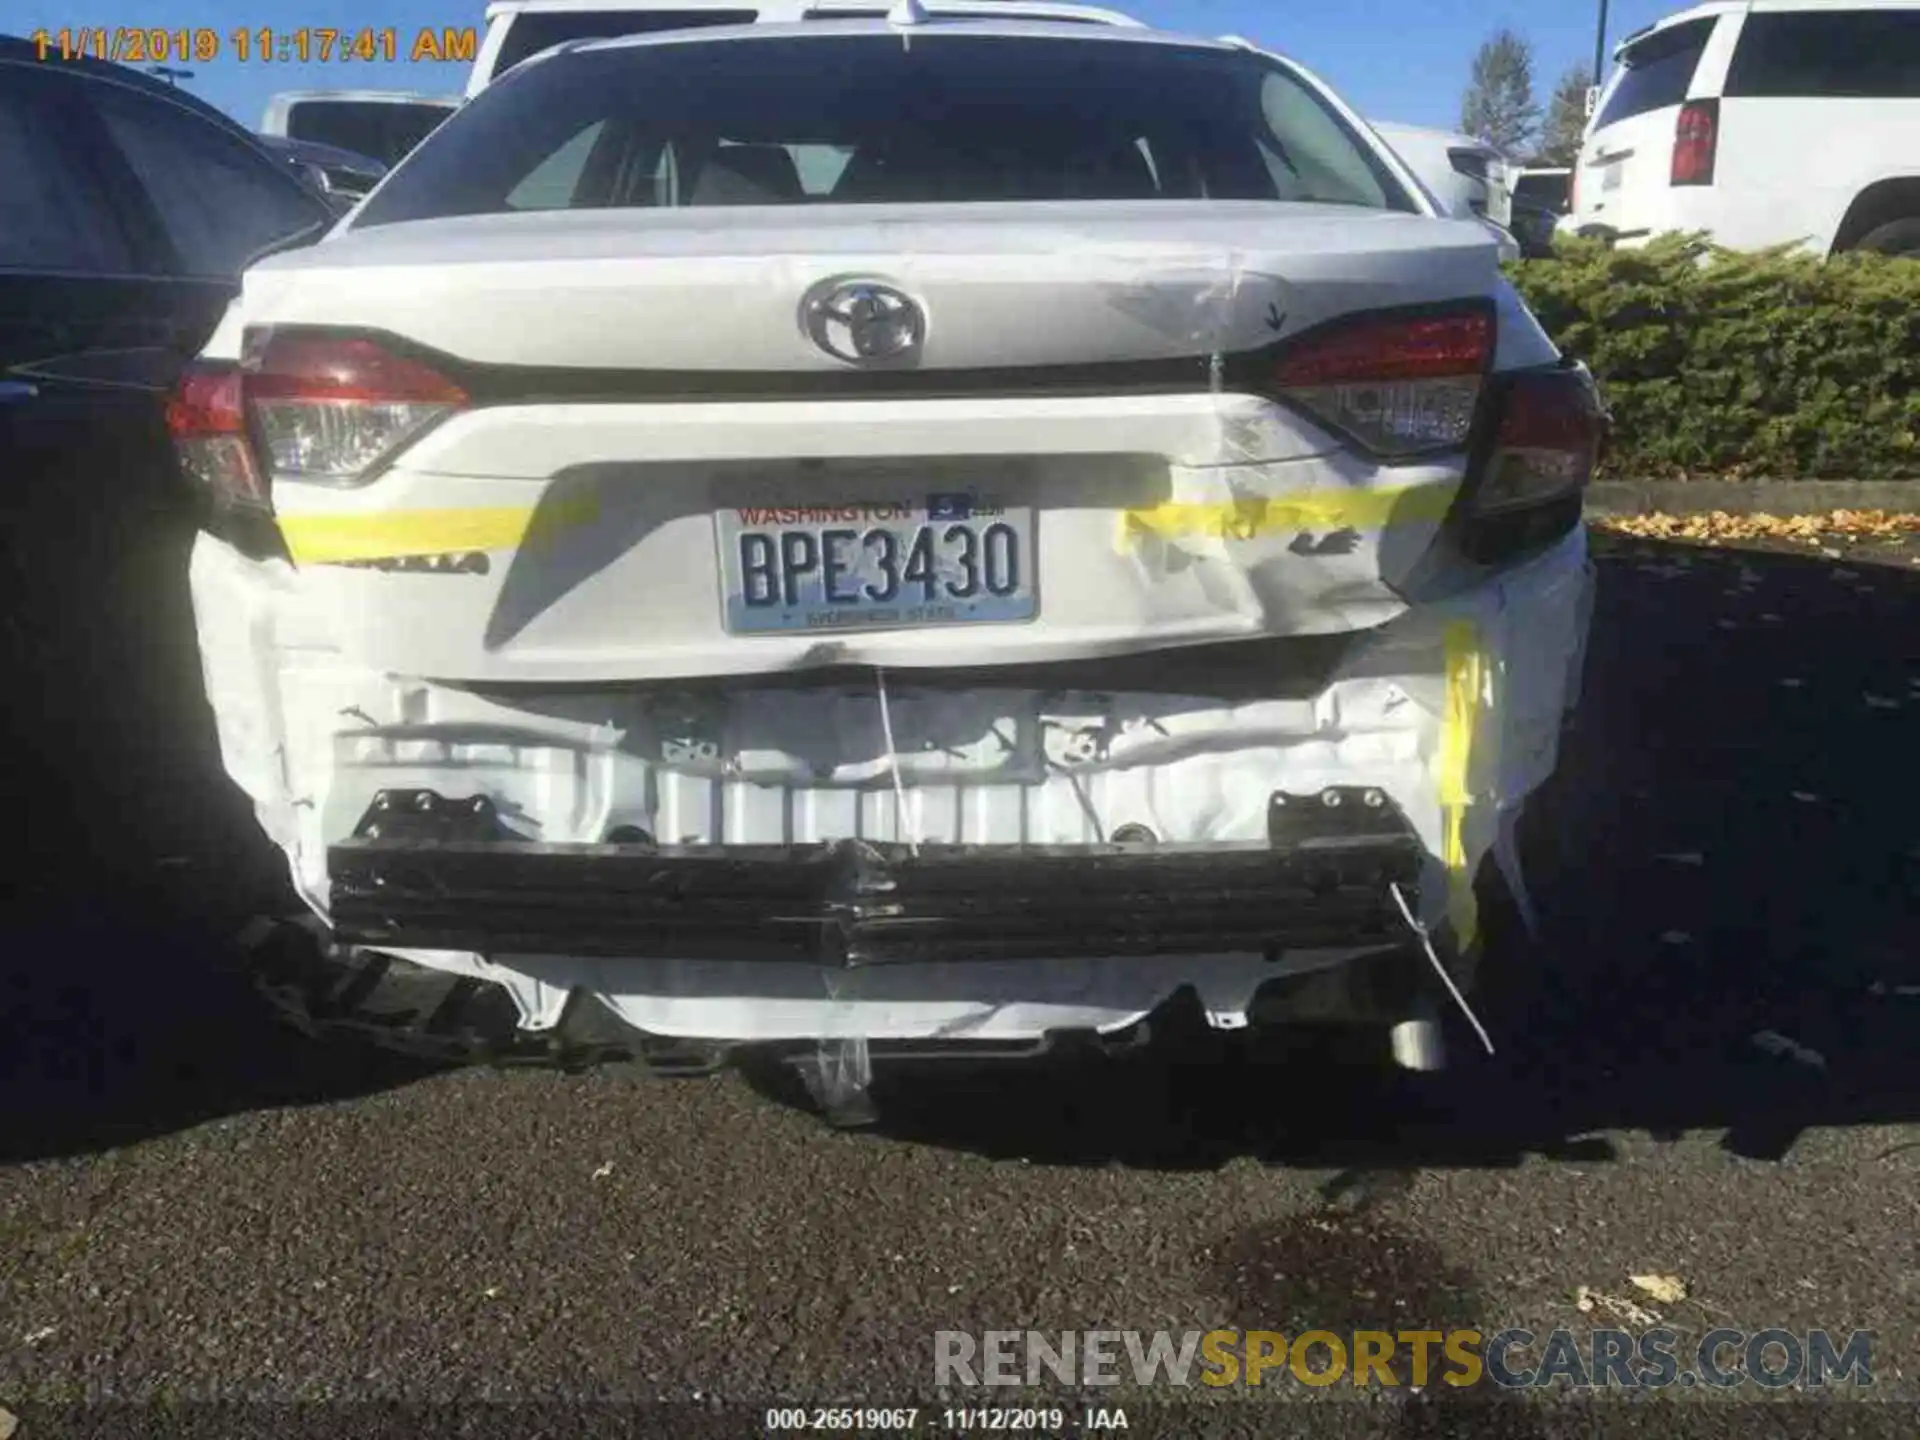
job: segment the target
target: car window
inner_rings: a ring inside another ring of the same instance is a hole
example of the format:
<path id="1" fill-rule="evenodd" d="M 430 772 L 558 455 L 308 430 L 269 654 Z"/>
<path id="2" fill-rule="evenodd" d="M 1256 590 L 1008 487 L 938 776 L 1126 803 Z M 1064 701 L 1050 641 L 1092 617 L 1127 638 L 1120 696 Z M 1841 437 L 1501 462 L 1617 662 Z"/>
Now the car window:
<path id="1" fill-rule="evenodd" d="M 613 38 L 630 35 L 715 26 L 749 24 L 756 20 L 758 11 L 750 8 L 737 10 L 699 9 L 680 11 L 637 11 L 523 12 L 513 15 L 492 70 L 497 76 L 527 58 L 559 44 L 582 39 Z"/>
<path id="2" fill-rule="evenodd" d="M 1685 100 L 1692 78 L 1717 21 L 1710 18 L 1677 25 L 1648 35 L 1627 47 L 1620 60 L 1624 69 L 1595 122 L 1595 129 L 1653 110 L 1679 105 Z"/>
<path id="3" fill-rule="evenodd" d="M 1370 155 L 1357 145 L 1333 113 L 1295 77 L 1271 68 L 1260 81 L 1260 103 L 1267 133 L 1258 140 L 1280 200 L 1329 201 L 1386 209 L 1388 204 L 1384 181 Z"/>
<path id="4" fill-rule="evenodd" d="M 1570 175 L 1533 174 L 1520 176 L 1513 187 L 1513 197 L 1516 203 L 1533 206 L 1559 213 L 1565 213 L 1570 204 Z"/>
<path id="5" fill-rule="evenodd" d="M 1728 97 L 1815 97 L 1920 98 L 1920 9 L 1837 11 L 1823 9 L 1817 12 L 1749 13 L 1731 62 L 1725 92 Z"/>
<path id="6" fill-rule="evenodd" d="M 112 85 L 88 86 L 95 107 L 159 215 L 169 241 L 188 275 L 235 276 L 257 252 L 302 230 L 334 219 L 332 211 L 296 183 L 279 162 L 180 107 Z"/>
<path id="7" fill-rule="evenodd" d="M 77 153 L 70 131 L 49 108 L 57 96 L 52 84 L 18 83 L 14 67 L 0 66 L 0 198 L 0 267 L 93 274 L 131 275 L 137 267 L 103 182 L 92 173 L 84 154 Z"/>
<path id="8" fill-rule="evenodd" d="M 374 158 L 391 167 L 397 164 L 452 112 L 449 106 L 395 101 L 358 101 L 330 100 L 297 102 L 290 106 L 285 128 L 290 137 L 324 144 Z"/>
<path id="9" fill-rule="evenodd" d="M 1239 50 L 1051 37 L 941 36 L 907 48 L 894 36 L 819 33 L 716 42 L 697 39 L 577 52 L 532 68 L 478 95 L 356 214 L 355 226 L 523 208 L 536 196 L 545 208 L 1176 199 L 1313 201 L 1412 211 L 1414 203 L 1373 152 L 1301 77 L 1271 61 Z"/>

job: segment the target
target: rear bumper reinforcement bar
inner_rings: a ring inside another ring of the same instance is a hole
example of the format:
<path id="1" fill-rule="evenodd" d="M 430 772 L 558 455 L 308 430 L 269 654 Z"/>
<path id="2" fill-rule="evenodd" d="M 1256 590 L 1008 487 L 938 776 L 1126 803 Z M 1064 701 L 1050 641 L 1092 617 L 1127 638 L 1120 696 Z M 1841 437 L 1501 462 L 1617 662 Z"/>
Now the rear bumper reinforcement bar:
<path id="1" fill-rule="evenodd" d="M 450 801 L 430 791 L 381 792 L 351 838 L 328 848 L 332 921 L 337 939 L 358 945 L 624 957 L 792 962 L 828 966 L 1245 952 L 1385 943 L 1405 935 L 1390 885 L 1415 906 L 1423 852 L 1418 838 L 1388 797 L 1361 787 L 1339 787 L 1308 796 L 1271 796 L 1267 841 L 1195 845 L 923 846 L 848 840 L 822 845 L 656 846 L 648 843 L 542 844 L 511 837 L 484 797 Z"/>

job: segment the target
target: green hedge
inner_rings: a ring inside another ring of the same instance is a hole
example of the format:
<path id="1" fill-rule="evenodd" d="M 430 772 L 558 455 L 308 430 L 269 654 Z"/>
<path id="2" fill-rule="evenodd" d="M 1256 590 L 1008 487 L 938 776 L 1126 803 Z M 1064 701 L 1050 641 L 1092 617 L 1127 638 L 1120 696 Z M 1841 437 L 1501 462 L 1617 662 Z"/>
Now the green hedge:
<path id="1" fill-rule="evenodd" d="M 1557 344 L 1593 369 L 1616 421 L 1604 474 L 1626 478 L 1776 478 L 1920 479 L 1920 262 L 1874 255 L 1846 255 L 1830 260 L 1779 250 L 1743 254 L 1716 250 L 1700 237 L 1668 236 L 1635 250 L 1611 250 L 1593 241 L 1561 241 L 1554 258 L 1510 265 L 1515 283 Z"/>

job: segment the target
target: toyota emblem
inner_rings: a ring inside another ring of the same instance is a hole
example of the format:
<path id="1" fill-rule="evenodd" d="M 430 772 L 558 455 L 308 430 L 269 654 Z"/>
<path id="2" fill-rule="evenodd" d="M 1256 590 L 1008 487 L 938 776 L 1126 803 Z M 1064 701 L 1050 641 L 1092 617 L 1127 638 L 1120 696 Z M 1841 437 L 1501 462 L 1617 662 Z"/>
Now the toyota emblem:
<path id="1" fill-rule="evenodd" d="M 925 316 L 917 303 L 899 290 L 871 280 L 836 281 L 810 294 L 802 307 L 802 325 L 814 345 L 835 358 L 858 366 L 908 361 L 918 353 L 925 336 Z"/>

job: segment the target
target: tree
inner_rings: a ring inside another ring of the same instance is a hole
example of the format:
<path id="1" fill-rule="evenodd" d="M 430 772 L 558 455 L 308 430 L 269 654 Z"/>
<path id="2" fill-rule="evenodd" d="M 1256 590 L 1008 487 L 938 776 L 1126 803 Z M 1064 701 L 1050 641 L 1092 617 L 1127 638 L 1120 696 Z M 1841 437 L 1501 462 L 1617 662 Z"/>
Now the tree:
<path id="1" fill-rule="evenodd" d="M 1537 157 L 1542 163 L 1555 166 L 1571 166 L 1577 158 L 1585 124 L 1585 97 L 1593 82 L 1590 70 L 1584 65 L 1576 64 L 1565 72 L 1553 91 L 1540 137 Z"/>
<path id="2" fill-rule="evenodd" d="M 1512 156 L 1523 152 L 1539 124 L 1540 110 L 1534 99 L 1532 80 L 1532 53 L 1529 43 L 1509 29 L 1499 30 L 1482 45 L 1474 58 L 1470 83 L 1462 99 L 1461 129 Z"/>

